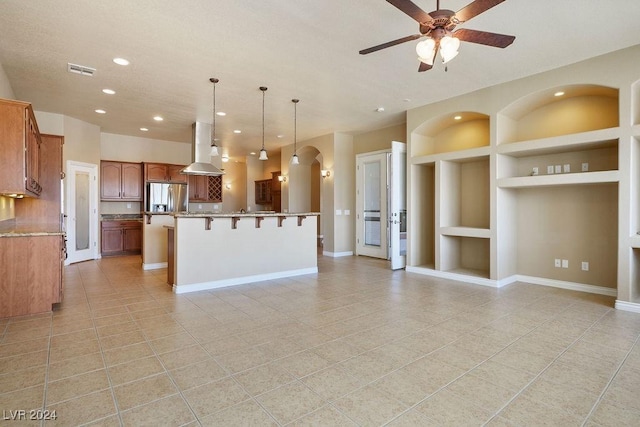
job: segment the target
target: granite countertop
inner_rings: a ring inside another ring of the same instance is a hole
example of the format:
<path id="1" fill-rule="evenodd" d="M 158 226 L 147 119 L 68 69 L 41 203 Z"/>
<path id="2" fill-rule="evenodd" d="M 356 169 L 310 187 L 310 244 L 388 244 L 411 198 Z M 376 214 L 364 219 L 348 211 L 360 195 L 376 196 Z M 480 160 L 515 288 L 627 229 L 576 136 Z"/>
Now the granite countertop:
<path id="1" fill-rule="evenodd" d="M 244 217 L 282 217 L 311 216 L 319 216 L 320 212 L 310 212 L 288 213 L 262 212 L 258 211 L 256 212 L 236 213 L 190 212 L 183 212 L 174 214 L 174 217 L 179 218 L 221 218 Z"/>
<path id="2" fill-rule="evenodd" d="M 137 221 L 141 222 L 143 219 L 141 213 L 137 213 L 133 214 L 101 214 L 101 221 Z"/>
<path id="3" fill-rule="evenodd" d="M 0 238 L 7 237 L 23 237 L 46 236 L 62 236 L 66 234 L 61 229 L 60 223 L 36 223 L 16 224 L 15 221 L 4 221 L 0 223 Z"/>

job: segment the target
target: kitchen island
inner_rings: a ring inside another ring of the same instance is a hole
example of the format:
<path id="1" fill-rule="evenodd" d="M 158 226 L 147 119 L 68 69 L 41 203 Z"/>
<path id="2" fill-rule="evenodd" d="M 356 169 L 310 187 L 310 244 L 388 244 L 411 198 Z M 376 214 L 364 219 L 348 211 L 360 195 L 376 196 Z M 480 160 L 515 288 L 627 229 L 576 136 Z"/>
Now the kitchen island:
<path id="1" fill-rule="evenodd" d="M 317 218 L 320 213 L 255 213 L 216 214 L 200 213 L 175 213 L 173 226 L 168 226 L 168 280 L 175 293 L 184 293 L 300 275 L 317 273 Z"/>

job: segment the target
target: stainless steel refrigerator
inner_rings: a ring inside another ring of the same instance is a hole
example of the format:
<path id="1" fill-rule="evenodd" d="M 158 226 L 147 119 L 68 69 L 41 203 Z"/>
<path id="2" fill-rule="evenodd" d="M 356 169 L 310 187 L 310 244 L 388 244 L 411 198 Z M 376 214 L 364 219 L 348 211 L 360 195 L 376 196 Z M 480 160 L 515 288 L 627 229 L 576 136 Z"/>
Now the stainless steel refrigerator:
<path id="1" fill-rule="evenodd" d="M 155 183 L 147 183 L 147 202 L 146 211 L 158 213 L 169 212 L 186 212 L 188 209 L 188 184 Z"/>

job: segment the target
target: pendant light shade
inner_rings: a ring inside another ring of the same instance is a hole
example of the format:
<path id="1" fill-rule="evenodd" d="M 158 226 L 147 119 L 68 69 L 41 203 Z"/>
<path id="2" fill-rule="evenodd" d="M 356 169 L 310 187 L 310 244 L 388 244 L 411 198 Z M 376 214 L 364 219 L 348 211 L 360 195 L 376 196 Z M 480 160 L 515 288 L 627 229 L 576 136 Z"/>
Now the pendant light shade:
<path id="1" fill-rule="evenodd" d="M 210 156 L 214 157 L 219 155 L 218 148 L 215 142 L 216 138 L 216 84 L 220 80 L 216 78 L 211 78 L 210 80 L 213 84 L 213 105 L 212 124 L 211 141 L 211 145 Z"/>
<path id="2" fill-rule="evenodd" d="M 267 153 L 267 152 L 264 146 L 265 140 L 265 92 L 266 92 L 268 88 L 266 87 L 260 87 L 259 89 L 261 90 L 263 95 L 262 100 L 262 147 L 260 151 L 259 158 L 259 160 L 268 160 Z"/>
<path id="3" fill-rule="evenodd" d="M 299 163 L 299 159 L 297 155 L 297 103 L 300 101 L 297 99 L 291 99 L 294 104 L 294 153 L 292 157 L 291 164 L 294 165 L 298 165 Z"/>

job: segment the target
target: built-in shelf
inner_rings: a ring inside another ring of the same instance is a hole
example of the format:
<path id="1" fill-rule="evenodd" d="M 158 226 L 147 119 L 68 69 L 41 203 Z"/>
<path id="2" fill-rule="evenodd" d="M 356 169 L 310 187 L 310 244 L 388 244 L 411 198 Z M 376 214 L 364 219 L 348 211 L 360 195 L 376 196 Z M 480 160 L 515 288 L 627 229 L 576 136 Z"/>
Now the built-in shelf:
<path id="1" fill-rule="evenodd" d="M 440 227 L 440 233 L 445 236 L 454 236 L 463 237 L 480 238 L 489 239 L 491 236 L 491 230 L 486 228 L 464 227 L 452 227 Z"/>
<path id="2" fill-rule="evenodd" d="M 489 270 L 485 270 L 468 268 L 454 268 L 456 269 L 446 270 L 447 273 L 457 274 L 461 275 L 489 279 Z"/>
<path id="3" fill-rule="evenodd" d="M 430 119 L 417 128 L 412 135 L 412 142 L 411 157 L 420 157 L 443 153 L 448 153 L 476 148 L 490 146 L 490 131 L 489 116 L 482 113 L 466 111 L 447 113 Z"/>
<path id="4" fill-rule="evenodd" d="M 513 157 L 523 157 L 528 156 L 550 154 L 562 152 L 602 148 L 608 147 L 614 145 L 620 135 L 620 127 L 610 128 L 573 134 L 509 143 L 499 145 L 496 151 L 500 154 L 507 154 Z"/>
<path id="5" fill-rule="evenodd" d="M 632 135 L 638 137 L 640 137 L 640 124 L 637 124 L 632 127 Z"/>
<path id="6" fill-rule="evenodd" d="M 464 150 L 421 156 L 415 157 L 411 159 L 412 163 L 417 165 L 422 164 L 430 164 L 434 163 L 438 160 L 461 162 L 478 160 L 478 158 L 487 157 L 490 153 L 490 147 L 481 147 Z"/>
<path id="7" fill-rule="evenodd" d="M 520 188 L 539 187 L 569 185 L 581 185 L 619 182 L 620 176 L 619 171 L 615 170 L 611 171 L 604 171 L 560 174 L 502 178 L 497 181 L 500 188 Z"/>
<path id="8" fill-rule="evenodd" d="M 640 249 L 640 235 L 632 235 L 630 238 L 630 246 L 635 249 Z"/>

